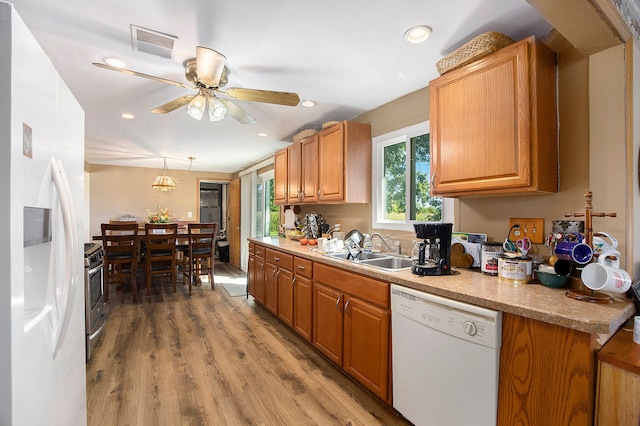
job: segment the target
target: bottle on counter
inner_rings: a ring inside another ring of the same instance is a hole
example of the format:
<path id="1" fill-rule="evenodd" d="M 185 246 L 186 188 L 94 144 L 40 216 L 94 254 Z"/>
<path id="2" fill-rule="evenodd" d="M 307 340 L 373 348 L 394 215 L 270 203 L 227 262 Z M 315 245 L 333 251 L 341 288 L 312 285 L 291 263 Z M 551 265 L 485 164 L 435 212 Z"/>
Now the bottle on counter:
<path id="1" fill-rule="evenodd" d="M 372 250 L 372 243 L 370 234 L 365 234 L 365 236 L 363 246 L 363 251 L 367 253 L 370 253 Z"/>

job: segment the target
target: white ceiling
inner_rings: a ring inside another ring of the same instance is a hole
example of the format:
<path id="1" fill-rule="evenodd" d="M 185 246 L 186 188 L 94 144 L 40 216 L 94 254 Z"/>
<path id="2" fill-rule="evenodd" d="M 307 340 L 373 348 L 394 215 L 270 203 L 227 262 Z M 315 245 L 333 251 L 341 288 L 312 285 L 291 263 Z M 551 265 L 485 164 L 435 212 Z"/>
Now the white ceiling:
<path id="1" fill-rule="evenodd" d="M 286 0 L 270 1 L 248 0 L 217 1 L 211 0 L 37 0 L 13 0 L 14 5 L 84 109 L 86 121 L 86 161 L 90 163 L 160 168 L 165 156 L 170 169 L 186 169 L 189 155 L 195 157 L 192 169 L 223 172 L 236 172 L 264 159 L 288 144 L 295 133 L 327 121 L 348 119 L 424 87 L 438 75 L 435 65 L 438 60 L 473 37 L 487 31 L 499 31 L 519 40 L 533 33 L 543 38 L 551 28 L 524 0 L 356 0 Z M 91 64 L 111 55 L 125 60 L 129 69 L 186 83 L 182 61 L 194 56 L 197 45 L 209 47 L 225 54 L 230 72 L 228 87 L 235 87 L 296 92 L 302 100 L 315 100 L 318 104 L 315 108 L 293 107 L 242 101 L 234 101 L 257 120 L 254 124 L 242 125 L 230 117 L 218 122 L 196 121 L 188 116 L 184 107 L 166 115 L 152 114 L 150 110 L 175 98 L 196 92 L 155 81 L 98 68 Z M 173 58 L 168 59 L 132 50 L 130 24 L 177 36 L 178 40 Z M 433 29 L 432 37 L 423 45 L 407 45 L 402 37 L 407 28 L 423 23 Z M 123 120 L 119 115 L 125 112 L 135 114 L 135 120 Z M 268 133 L 267 137 L 256 136 L 260 132 Z"/>

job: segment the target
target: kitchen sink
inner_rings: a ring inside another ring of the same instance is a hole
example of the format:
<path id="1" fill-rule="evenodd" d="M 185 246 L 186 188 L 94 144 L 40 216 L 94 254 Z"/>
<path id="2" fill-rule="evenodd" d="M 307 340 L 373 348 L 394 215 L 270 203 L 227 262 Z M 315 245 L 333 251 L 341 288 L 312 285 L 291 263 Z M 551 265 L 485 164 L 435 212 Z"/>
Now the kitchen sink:
<path id="1" fill-rule="evenodd" d="M 389 271 L 395 271 L 407 269 L 412 266 L 412 260 L 407 257 L 400 257 L 396 255 L 385 253 L 378 253 L 360 252 L 360 254 L 356 256 L 356 259 L 351 258 L 348 253 L 328 253 L 327 256 L 332 258 L 360 264 L 375 267 Z"/>
<path id="2" fill-rule="evenodd" d="M 364 265 L 377 267 L 385 270 L 394 271 L 411 268 L 412 264 L 412 260 L 410 258 L 394 257 L 389 256 L 375 259 L 370 259 L 359 262 Z"/>
<path id="3" fill-rule="evenodd" d="M 339 252 L 341 253 L 330 253 L 326 255 L 329 257 L 356 262 L 360 262 L 366 260 L 376 259 L 381 258 L 386 258 L 390 256 L 384 253 L 380 253 L 360 252 L 356 257 L 356 259 L 352 259 L 349 255 L 349 253 L 345 253 Z"/>

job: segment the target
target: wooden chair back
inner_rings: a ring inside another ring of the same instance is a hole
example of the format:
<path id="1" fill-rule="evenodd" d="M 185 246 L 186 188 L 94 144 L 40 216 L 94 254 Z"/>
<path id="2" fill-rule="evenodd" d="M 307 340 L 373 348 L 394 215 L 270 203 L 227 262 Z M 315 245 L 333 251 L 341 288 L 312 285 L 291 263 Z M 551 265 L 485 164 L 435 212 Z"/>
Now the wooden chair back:
<path id="1" fill-rule="evenodd" d="M 150 295 L 151 280 L 153 275 L 164 274 L 169 275 L 171 279 L 173 291 L 176 291 L 175 279 L 176 271 L 176 253 L 177 223 L 145 223 L 145 252 L 146 274 L 146 285 L 147 295 Z M 154 269 L 154 263 L 161 267 L 160 269 Z"/>
<path id="2" fill-rule="evenodd" d="M 105 302 L 108 302 L 109 284 L 112 282 L 117 281 L 122 284 L 124 278 L 129 277 L 132 284 L 133 300 L 137 302 L 137 290 L 135 281 L 137 269 L 138 249 L 139 245 L 138 238 L 138 226 L 136 222 L 129 223 L 107 224 L 105 223 L 101 224 L 102 245 L 105 252 L 104 260 L 105 286 L 104 290 Z M 130 266 L 126 270 L 124 266 Z"/>
<path id="3" fill-rule="evenodd" d="M 188 272 L 189 280 L 189 294 L 192 294 L 192 285 L 194 278 L 194 273 L 198 274 L 202 272 L 207 271 L 212 289 L 214 288 L 213 275 L 215 248 L 215 241 L 218 228 L 218 222 L 213 223 L 191 223 L 187 224 L 188 238 L 188 246 L 185 252 L 185 277 Z"/>

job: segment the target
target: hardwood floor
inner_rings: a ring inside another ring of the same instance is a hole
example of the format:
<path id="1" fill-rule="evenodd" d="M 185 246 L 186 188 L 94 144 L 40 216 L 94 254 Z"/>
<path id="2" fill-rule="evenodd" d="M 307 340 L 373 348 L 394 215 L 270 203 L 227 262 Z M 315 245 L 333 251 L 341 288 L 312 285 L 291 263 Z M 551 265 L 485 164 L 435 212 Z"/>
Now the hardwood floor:
<path id="1" fill-rule="evenodd" d="M 231 297 L 220 283 L 225 275 L 238 278 L 241 271 L 222 263 L 216 265 L 216 286 L 213 292 L 207 283 L 194 289 L 194 295 L 189 299 L 187 288 L 179 284 L 177 293 L 172 293 L 169 282 L 163 283 L 148 298 L 142 289 L 138 296 L 138 304 L 131 304 L 131 294 L 113 295 L 107 307 L 108 319 L 103 335 L 87 368 L 88 425 L 338 425 L 410 425 L 314 351 L 309 345 L 262 308 L 256 305 L 251 297 Z"/>

